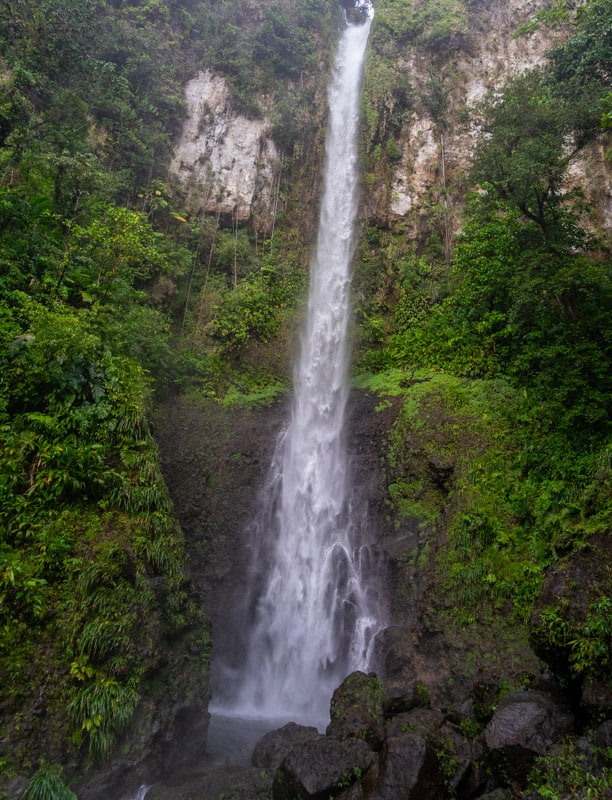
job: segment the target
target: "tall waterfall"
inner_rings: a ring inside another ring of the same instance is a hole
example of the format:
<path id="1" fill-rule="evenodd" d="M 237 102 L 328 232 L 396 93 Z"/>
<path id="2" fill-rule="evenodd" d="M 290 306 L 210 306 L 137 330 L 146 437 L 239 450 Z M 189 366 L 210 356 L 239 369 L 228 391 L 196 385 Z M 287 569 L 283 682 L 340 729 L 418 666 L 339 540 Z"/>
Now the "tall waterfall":
<path id="1" fill-rule="evenodd" d="M 278 442 L 265 495 L 265 506 L 253 527 L 252 617 L 247 657 L 238 677 L 239 689 L 233 703 L 235 710 L 246 715 L 322 722 L 327 718 L 332 691 L 352 669 L 367 669 L 373 638 L 381 626 L 375 591 L 364 579 L 372 572 L 372 557 L 363 533 L 365 521 L 351 496 L 344 428 L 348 378 L 351 263 L 355 246 L 355 220 L 358 202 L 358 167 L 357 148 L 362 67 L 373 11 L 369 0 L 355 0 L 361 20 L 347 23 L 340 40 L 328 94 L 329 116 L 326 144 L 326 170 L 317 244 L 311 264 L 308 310 L 294 377 L 294 396 L 289 423 Z"/>

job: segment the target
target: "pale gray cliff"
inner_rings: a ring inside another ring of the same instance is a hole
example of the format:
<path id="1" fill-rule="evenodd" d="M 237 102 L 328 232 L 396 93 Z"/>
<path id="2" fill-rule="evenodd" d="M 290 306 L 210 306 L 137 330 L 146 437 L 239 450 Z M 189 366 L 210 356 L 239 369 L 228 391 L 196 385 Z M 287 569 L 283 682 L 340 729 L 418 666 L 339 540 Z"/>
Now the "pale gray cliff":
<path id="1" fill-rule="evenodd" d="M 448 47 L 434 52 L 417 39 L 400 48 L 386 42 L 384 55 L 376 51 L 376 36 L 366 73 L 366 93 L 382 114 L 390 99 L 369 75 L 382 60 L 388 63 L 396 81 L 410 86 L 411 107 L 398 110 L 402 120 L 400 130 L 393 135 L 395 156 L 392 160 L 373 152 L 372 144 L 367 142 L 369 178 L 362 192 L 362 216 L 385 226 L 401 224 L 408 237 L 419 237 L 419 217 L 437 202 L 444 202 L 449 232 L 458 231 L 466 186 L 465 175 L 479 133 L 477 107 L 487 94 L 503 85 L 508 79 L 546 62 L 546 53 L 570 34 L 570 26 L 549 27 L 541 25 L 531 32 L 518 34 L 519 26 L 532 21 L 538 11 L 548 6 L 545 0 L 498 0 L 473 6 L 465 27 Z M 277 190 L 280 179 L 281 157 L 270 136 L 270 117 L 249 118 L 233 110 L 230 91 L 224 78 L 208 70 L 198 73 L 185 87 L 187 116 L 169 169 L 185 190 L 191 210 L 225 215 L 240 223 L 251 224 L 258 232 L 269 233 L 273 226 Z M 582 184 L 595 211 L 595 224 L 609 231 L 612 226 L 612 185 L 602 149 L 596 146 L 584 152 L 569 171 L 572 182 Z M 445 96 L 444 115 L 435 117 L 425 99 L 433 81 L 437 82 Z M 272 98 L 259 97 L 259 106 L 270 111 Z M 312 108 L 313 120 L 325 119 L 320 108 Z M 322 87 L 328 76 L 320 75 Z M 324 91 L 316 94 L 323 100 Z"/>
<path id="2" fill-rule="evenodd" d="M 184 189 L 193 210 L 226 215 L 241 223 L 256 217 L 261 229 L 267 230 L 271 227 L 273 197 L 279 162 L 279 153 L 268 134 L 269 122 L 267 117 L 250 119 L 234 110 L 229 89 L 224 78 L 207 70 L 198 73 L 185 87 L 185 95 L 187 116 L 169 169 Z"/>

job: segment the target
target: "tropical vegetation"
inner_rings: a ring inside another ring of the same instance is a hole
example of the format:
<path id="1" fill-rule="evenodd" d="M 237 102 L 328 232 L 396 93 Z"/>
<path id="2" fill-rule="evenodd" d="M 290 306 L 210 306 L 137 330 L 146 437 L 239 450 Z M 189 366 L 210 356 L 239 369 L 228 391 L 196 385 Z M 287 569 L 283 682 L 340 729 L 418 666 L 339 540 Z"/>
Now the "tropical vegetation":
<path id="1" fill-rule="evenodd" d="M 0 665 L 4 678 L 1 735 L 12 747 L 0 756 L 1 770 L 35 773 L 27 797 L 71 797 L 52 761 L 105 762 L 150 699 L 160 698 L 175 664 L 167 654 L 177 641 L 204 694 L 209 646 L 200 600 L 187 575 L 185 545 L 163 479 L 149 423 L 151 411 L 164 391 L 191 392 L 231 404 L 271 402 L 288 384 L 285 353 L 305 287 L 307 256 L 314 214 L 303 206 L 322 155 L 322 99 L 337 16 L 325 0 L 251 2 L 247 0 L 7 0 L 0 7 Z M 442 140 L 452 124 L 477 124 L 480 132 L 470 171 L 432 188 L 422 210 L 427 222 L 416 235 L 398 220 L 371 218 L 363 226 L 354 286 L 357 329 L 355 383 L 403 401 L 389 440 L 386 464 L 391 513 L 435 526 L 444 514 L 449 536 L 438 566 L 460 623 L 469 625 L 509 603 L 517 619 L 528 619 L 547 567 L 609 532 L 612 460 L 609 435 L 611 303 L 609 244 L 600 218 L 573 175 L 608 140 L 611 123 L 612 8 L 608 0 L 549 4 L 515 34 L 522 37 L 545 25 L 563 33 L 544 65 L 509 80 L 474 109 L 454 109 L 450 53 L 467 52 L 478 30 L 479 4 L 460 0 L 378 0 L 365 81 L 361 145 L 365 192 L 391 176 L 402 155 L 402 132 L 411 112 L 426 111 Z M 228 219 L 192 214 L 166 171 L 183 112 L 182 85 L 201 67 L 224 74 L 239 111 L 261 116 L 266 96 L 274 141 L 285 159 L 277 228 L 266 241 Z M 573 676 L 609 676 L 611 586 L 601 586 L 581 627 L 566 617 L 562 606 L 549 610 L 549 639 L 570 649 Z M 433 66 L 425 84 L 417 84 L 398 64 L 409 47 L 424 50 Z M 437 475 L 406 470 L 415 454 L 441 468 Z M 552 762 L 542 765 L 541 786 L 559 783 Z M 576 779 L 575 764 L 563 755 L 560 762 L 568 782 Z M 444 438 L 435 432 L 443 409 Z"/>

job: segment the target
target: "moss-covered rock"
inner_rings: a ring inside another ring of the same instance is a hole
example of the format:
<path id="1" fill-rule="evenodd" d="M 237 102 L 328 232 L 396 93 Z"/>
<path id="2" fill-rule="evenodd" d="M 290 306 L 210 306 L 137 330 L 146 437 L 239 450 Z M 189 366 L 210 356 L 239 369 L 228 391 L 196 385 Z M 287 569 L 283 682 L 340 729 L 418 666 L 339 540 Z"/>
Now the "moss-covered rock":
<path id="1" fill-rule="evenodd" d="M 331 720 L 327 728 L 327 735 L 340 740 L 352 739 L 356 738 L 366 742 L 374 750 L 380 749 L 384 736 L 384 686 L 375 673 L 367 674 L 358 671 L 349 675 L 335 691 L 332 697 L 330 707 Z"/>

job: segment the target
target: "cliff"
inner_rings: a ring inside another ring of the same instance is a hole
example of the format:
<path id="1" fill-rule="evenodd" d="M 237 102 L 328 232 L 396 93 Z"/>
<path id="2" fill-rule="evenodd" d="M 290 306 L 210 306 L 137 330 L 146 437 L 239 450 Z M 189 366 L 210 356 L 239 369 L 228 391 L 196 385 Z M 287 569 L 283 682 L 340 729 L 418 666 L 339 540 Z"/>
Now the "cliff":
<path id="1" fill-rule="evenodd" d="M 425 219 L 441 203 L 444 207 L 444 235 L 451 238 L 460 227 L 463 198 L 468 187 L 466 175 L 481 128 L 480 103 L 512 77 L 546 64 L 548 52 L 567 38 L 571 30 L 569 19 L 546 18 L 547 3 L 534 0 L 500 0 L 492 4 L 476 3 L 441 10 L 422 2 L 424 22 L 398 19 L 391 3 L 378 3 L 365 77 L 363 139 L 364 184 L 361 217 L 376 224 L 401 229 L 414 241 L 427 236 Z M 169 169 L 188 193 L 190 208 L 237 217 L 242 224 L 250 220 L 254 228 L 269 233 L 278 207 L 280 153 L 271 136 L 272 124 L 269 113 L 276 113 L 273 94 L 259 96 L 256 105 L 263 112 L 250 117 L 233 108 L 228 82 L 208 70 L 191 79 L 185 87 L 187 117 Z M 612 196 L 602 148 L 595 146 L 582 155 L 572 166 L 572 180 L 583 187 L 596 210 L 597 224 L 609 229 L 612 222 Z M 309 126 L 322 124 L 326 74 L 321 74 L 314 105 L 309 106 Z M 298 111 L 289 105 L 280 110 L 284 116 Z M 284 179 L 283 195 L 293 191 Z"/>

